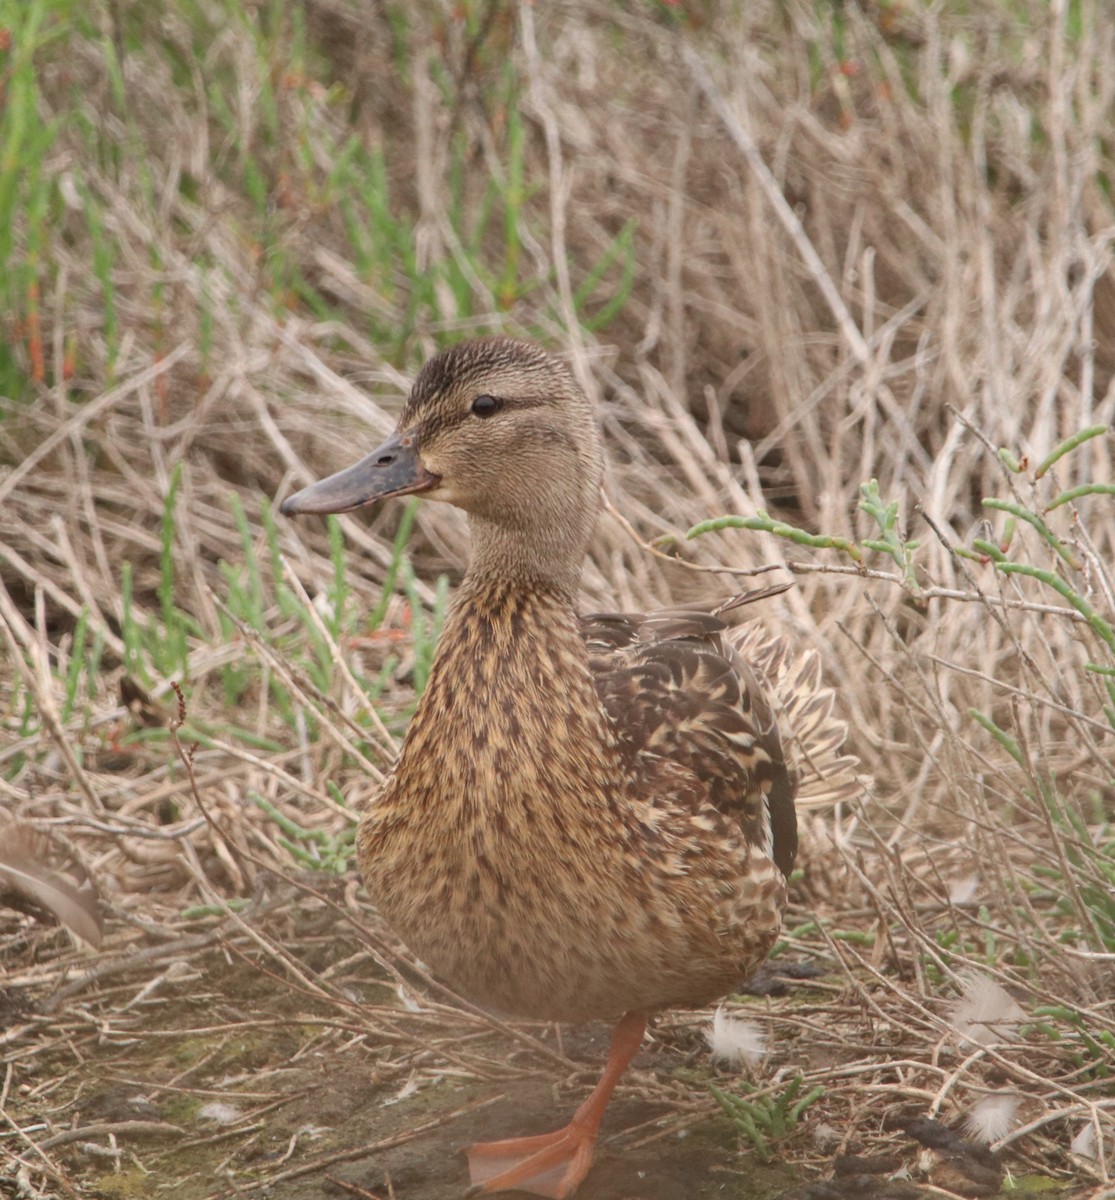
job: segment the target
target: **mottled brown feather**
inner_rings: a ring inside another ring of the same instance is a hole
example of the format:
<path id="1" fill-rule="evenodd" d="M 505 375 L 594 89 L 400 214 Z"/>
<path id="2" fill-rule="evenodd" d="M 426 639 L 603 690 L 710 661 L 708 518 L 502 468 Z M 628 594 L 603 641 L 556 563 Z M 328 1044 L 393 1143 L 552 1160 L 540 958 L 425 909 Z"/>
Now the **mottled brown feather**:
<path id="1" fill-rule="evenodd" d="M 677 787 L 688 776 L 685 794 L 695 811 L 707 804 L 739 826 L 750 844 L 769 854 L 785 876 L 792 868 L 798 842 L 793 802 L 797 782 L 785 762 L 779 729 L 759 679 L 729 640 L 727 622 L 707 612 L 677 610 L 647 614 L 590 614 L 581 623 L 597 688 L 612 724 L 633 788 L 641 794 L 679 800 L 662 786 L 667 768 Z"/>

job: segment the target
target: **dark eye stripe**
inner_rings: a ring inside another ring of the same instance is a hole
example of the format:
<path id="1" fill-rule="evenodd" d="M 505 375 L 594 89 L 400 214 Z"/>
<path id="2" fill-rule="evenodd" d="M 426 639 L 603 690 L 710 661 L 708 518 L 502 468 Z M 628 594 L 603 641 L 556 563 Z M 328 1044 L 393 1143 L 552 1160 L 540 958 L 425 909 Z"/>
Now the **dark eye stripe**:
<path id="1" fill-rule="evenodd" d="M 462 409 L 454 406 L 450 409 L 442 409 L 431 405 L 431 411 L 421 414 L 418 420 L 414 421 L 414 408 L 405 409 L 400 423 L 407 428 L 415 430 L 420 442 L 425 441 L 449 431 L 472 419 L 474 412 L 473 405 L 482 398 L 495 401 L 497 406 L 494 412 L 548 407 L 553 402 L 545 397 L 497 397 L 485 393 L 476 396 L 468 408 Z M 482 420 L 492 413 L 477 413 Z"/>

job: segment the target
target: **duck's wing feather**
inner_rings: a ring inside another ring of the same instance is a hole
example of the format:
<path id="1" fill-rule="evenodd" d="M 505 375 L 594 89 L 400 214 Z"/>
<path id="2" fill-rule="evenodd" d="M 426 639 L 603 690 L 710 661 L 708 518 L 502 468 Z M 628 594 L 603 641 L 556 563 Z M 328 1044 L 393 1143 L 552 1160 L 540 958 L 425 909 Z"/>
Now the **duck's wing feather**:
<path id="1" fill-rule="evenodd" d="M 798 841 L 794 803 L 797 775 L 787 764 L 778 723 L 761 679 L 731 642 L 725 622 L 714 612 L 671 610 L 648 614 L 598 613 L 582 618 L 582 628 L 598 690 L 613 727 L 624 763 L 639 795 L 646 800 L 689 805 L 696 816 L 709 807 L 737 822 L 750 842 L 764 850 L 786 875 L 791 871 Z"/>

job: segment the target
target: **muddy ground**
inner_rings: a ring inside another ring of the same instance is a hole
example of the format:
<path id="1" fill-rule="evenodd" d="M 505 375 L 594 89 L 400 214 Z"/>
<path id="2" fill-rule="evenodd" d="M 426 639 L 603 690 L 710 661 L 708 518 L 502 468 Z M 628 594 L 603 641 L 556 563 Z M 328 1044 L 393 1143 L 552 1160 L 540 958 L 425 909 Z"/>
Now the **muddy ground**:
<path id="1" fill-rule="evenodd" d="M 65 934 L 5 913 L 8 977 L 3 1014 L 5 1147 L 23 1154 L 34 1190 L 0 1190 L 0 1196 L 163 1197 L 190 1200 L 259 1196 L 296 1200 L 332 1196 L 451 1200 L 467 1192 L 467 1167 L 460 1149 L 473 1141 L 541 1132 L 560 1126 L 591 1087 L 608 1048 L 609 1027 L 517 1027 L 538 1039 L 538 1051 L 474 1015 L 456 1013 L 412 980 L 401 986 L 331 910 L 289 895 L 261 914 L 211 927 L 161 946 L 141 937 L 122 951 L 93 954 L 72 949 Z M 661 1027 L 645 1045 L 608 1112 L 596 1162 L 579 1200 L 658 1200 L 767 1197 L 805 1180 L 789 1160 L 765 1166 L 741 1148 L 738 1134 L 699 1081 L 714 1078 L 697 1022 Z M 284 973 L 272 945 L 293 964 Z M 35 986 L 35 969 L 50 986 Z"/>

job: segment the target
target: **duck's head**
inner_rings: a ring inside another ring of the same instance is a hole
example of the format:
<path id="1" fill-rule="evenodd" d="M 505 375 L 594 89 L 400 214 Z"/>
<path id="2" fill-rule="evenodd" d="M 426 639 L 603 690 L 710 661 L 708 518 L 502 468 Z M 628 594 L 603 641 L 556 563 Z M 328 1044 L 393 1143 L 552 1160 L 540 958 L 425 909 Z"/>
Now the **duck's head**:
<path id="1" fill-rule="evenodd" d="M 469 513 L 473 536 L 472 572 L 530 577 L 574 588 L 595 520 L 602 469 L 601 443 L 592 407 L 566 366 L 534 344 L 506 338 L 486 338 L 456 345 L 436 356 L 421 369 L 392 437 L 356 464 L 289 497 L 280 507 L 284 515 L 346 512 L 390 497 L 418 494 L 455 505 Z"/>

